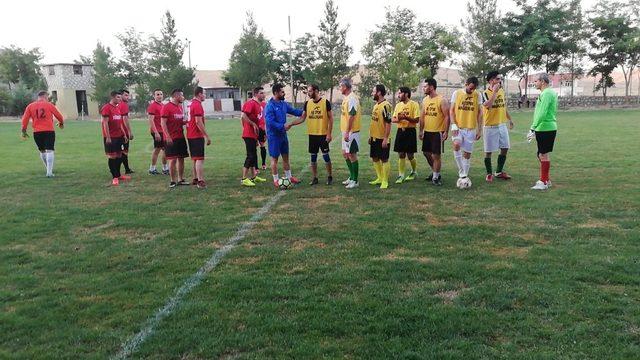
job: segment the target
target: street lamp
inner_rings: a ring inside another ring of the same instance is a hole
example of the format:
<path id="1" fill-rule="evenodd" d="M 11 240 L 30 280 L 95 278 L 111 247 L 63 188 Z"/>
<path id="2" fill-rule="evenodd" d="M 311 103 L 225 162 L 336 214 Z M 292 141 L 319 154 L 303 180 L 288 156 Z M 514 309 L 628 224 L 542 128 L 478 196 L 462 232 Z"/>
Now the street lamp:
<path id="1" fill-rule="evenodd" d="M 191 67 L 191 45 L 190 47 L 191 41 L 187 38 L 185 38 L 186 43 L 187 41 L 188 53 L 188 65 L 190 69 Z"/>

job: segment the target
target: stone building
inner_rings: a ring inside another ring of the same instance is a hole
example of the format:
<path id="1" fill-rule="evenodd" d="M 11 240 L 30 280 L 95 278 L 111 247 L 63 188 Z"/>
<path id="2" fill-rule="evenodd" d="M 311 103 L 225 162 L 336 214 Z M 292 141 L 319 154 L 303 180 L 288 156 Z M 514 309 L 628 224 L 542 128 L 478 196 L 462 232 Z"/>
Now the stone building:
<path id="1" fill-rule="evenodd" d="M 52 100 L 66 119 L 95 118 L 99 116 L 99 106 L 97 102 L 91 100 L 89 96 L 92 92 L 94 87 L 93 82 L 93 66 L 89 64 L 56 63 L 41 65 L 41 72 L 46 81 Z"/>

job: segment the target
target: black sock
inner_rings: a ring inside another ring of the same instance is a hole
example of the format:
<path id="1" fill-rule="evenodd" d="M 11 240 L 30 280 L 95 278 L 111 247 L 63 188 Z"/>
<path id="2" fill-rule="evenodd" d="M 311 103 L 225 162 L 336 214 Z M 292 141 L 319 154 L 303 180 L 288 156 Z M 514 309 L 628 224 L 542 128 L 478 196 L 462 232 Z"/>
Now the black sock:
<path id="1" fill-rule="evenodd" d="M 484 162 L 487 174 L 492 174 L 492 165 L 491 158 L 486 158 L 485 156 L 484 161 Z"/>
<path id="2" fill-rule="evenodd" d="M 111 174 L 113 178 L 116 178 L 116 170 L 115 165 L 116 159 L 113 159 L 109 158 L 108 161 L 108 166 Z"/>
<path id="3" fill-rule="evenodd" d="M 266 149 L 265 147 L 261 147 L 260 149 L 262 164 L 262 166 L 265 166 L 266 162 Z"/>
<path id="4" fill-rule="evenodd" d="M 122 154 L 121 160 L 122 158 L 122 164 L 124 165 L 125 171 L 129 172 L 130 170 L 128 160 L 128 155 L 126 154 Z"/>
<path id="5" fill-rule="evenodd" d="M 114 164 L 114 173 L 115 177 L 119 177 L 121 176 L 121 172 L 122 158 L 120 157 L 121 158 L 116 158 Z"/>

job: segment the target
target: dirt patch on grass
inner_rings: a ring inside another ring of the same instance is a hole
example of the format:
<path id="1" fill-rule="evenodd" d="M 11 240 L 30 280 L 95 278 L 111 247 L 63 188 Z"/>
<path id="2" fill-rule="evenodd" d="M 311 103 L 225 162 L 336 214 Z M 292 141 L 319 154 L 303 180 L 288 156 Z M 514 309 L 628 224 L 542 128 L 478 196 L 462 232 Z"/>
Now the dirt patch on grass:
<path id="1" fill-rule="evenodd" d="M 497 261 L 499 262 L 494 262 L 489 264 L 485 266 L 485 269 L 490 270 L 500 270 L 511 269 L 513 268 L 513 264 L 509 262 L 503 261 Z"/>
<path id="2" fill-rule="evenodd" d="M 608 221 L 597 219 L 588 219 L 587 221 L 578 225 L 579 228 L 588 229 L 618 229 L 620 228 L 618 224 Z"/>
<path id="3" fill-rule="evenodd" d="M 116 223 L 112 220 L 110 220 L 105 223 L 92 226 L 82 227 L 77 228 L 72 231 L 74 234 L 81 235 L 92 234 L 106 229 L 111 227 Z"/>
<path id="4" fill-rule="evenodd" d="M 317 197 L 306 199 L 305 204 L 307 208 L 313 210 L 327 206 L 338 205 L 342 203 L 345 198 L 344 196 L 339 196 L 338 195 L 331 197 Z"/>
<path id="5" fill-rule="evenodd" d="M 517 257 L 521 258 L 526 256 L 530 249 L 529 247 L 499 247 L 495 248 L 489 249 L 489 252 L 493 255 L 499 257 Z"/>
<path id="6" fill-rule="evenodd" d="M 236 265 L 250 265 L 255 264 L 261 261 L 263 257 L 259 256 L 254 256 L 256 257 L 243 257 L 234 259 L 229 262 L 233 264 Z"/>
<path id="7" fill-rule="evenodd" d="M 435 296 L 441 298 L 445 304 L 449 305 L 453 304 L 454 300 L 459 297 L 462 291 L 463 290 L 449 290 L 445 291 L 442 291 L 435 294 Z"/>
<path id="8" fill-rule="evenodd" d="M 109 239 L 113 240 L 124 239 L 128 243 L 132 244 L 136 244 L 148 242 L 153 241 L 160 237 L 164 236 L 168 233 L 166 231 L 156 232 L 146 232 L 134 229 L 129 229 L 109 228 L 101 232 L 102 235 Z"/>
<path id="9" fill-rule="evenodd" d="M 297 240 L 292 244 L 291 249 L 295 251 L 302 251 L 309 248 L 324 249 L 326 246 L 326 244 L 322 242 L 317 242 L 305 240 Z"/>
<path id="10" fill-rule="evenodd" d="M 411 261 L 418 262 L 424 264 L 428 263 L 432 263 L 434 260 L 431 258 L 423 256 L 412 256 L 412 253 L 408 250 L 403 248 L 399 248 L 384 256 L 380 257 L 374 257 L 373 260 L 384 261 Z"/>
<path id="11" fill-rule="evenodd" d="M 622 285 L 602 284 L 601 285 L 597 285 L 598 288 L 604 291 L 608 292 L 623 295 L 621 294 L 625 294 L 626 290 L 626 287 Z"/>

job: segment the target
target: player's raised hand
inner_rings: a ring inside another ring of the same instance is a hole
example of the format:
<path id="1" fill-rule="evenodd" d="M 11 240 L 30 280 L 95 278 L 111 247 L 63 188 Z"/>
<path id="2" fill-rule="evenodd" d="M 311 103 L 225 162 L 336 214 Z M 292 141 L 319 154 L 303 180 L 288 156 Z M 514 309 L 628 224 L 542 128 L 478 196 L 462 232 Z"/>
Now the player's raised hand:
<path id="1" fill-rule="evenodd" d="M 493 91 L 494 92 L 498 91 L 501 87 L 501 83 L 499 82 L 495 84 L 491 87 L 492 92 Z"/>

